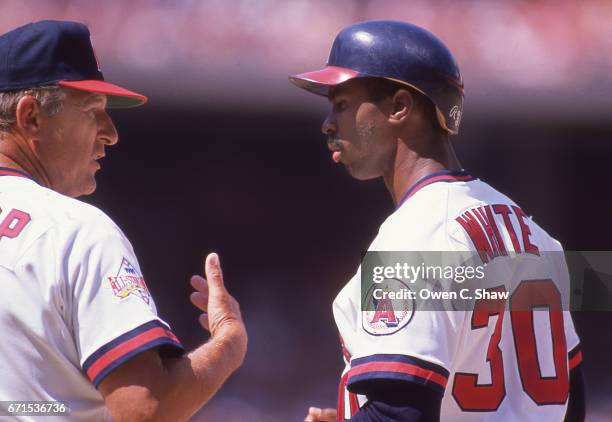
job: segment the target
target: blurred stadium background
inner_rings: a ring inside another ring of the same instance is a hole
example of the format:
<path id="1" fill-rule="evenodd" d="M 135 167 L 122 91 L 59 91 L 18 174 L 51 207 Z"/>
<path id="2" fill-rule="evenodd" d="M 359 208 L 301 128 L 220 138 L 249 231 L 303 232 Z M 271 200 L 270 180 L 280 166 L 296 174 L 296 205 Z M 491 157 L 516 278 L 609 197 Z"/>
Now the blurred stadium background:
<path id="1" fill-rule="evenodd" d="M 439 35 L 454 53 L 462 70 L 467 93 L 462 132 L 453 140 L 465 168 L 509 195 L 570 250 L 612 250 L 611 199 L 607 175 L 612 155 L 612 2 L 608 0 L 558 1 L 418 0 L 293 0 L 59 1 L 1 0 L 0 32 L 39 19 L 67 19 L 87 22 L 106 78 L 147 94 L 150 103 L 141 109 L 111 112 L 122 138 L 104 161 L 97 193 L 85 200 L 103 208 L 122 227 L 132 242 L 161 314 L 190 349 L 205 339 L 189 300 L 188 276 L 201 270 L 201 258 L 210 250 L 219 251 L 229 288 L 241 302 L 251 339 L 246 364 L 193 420 L 225 421 L 302 421 L 308 405 L 335 406 L 336 382 L 343 365 L 330 305 L 336 293 L 355 271 L 360 256 L 393 206 L 381 182 L 357 183 L 332 163 L 319 130 L 328 102 L 290 86 L 287 75 L 324 66 L 333 37 L 341 28 L 357 20 L 391 18 L 417 23 Z M 611 313 L 580 312 L 574 315 L 584 349 L 589 421 L 612 420 Z"/>

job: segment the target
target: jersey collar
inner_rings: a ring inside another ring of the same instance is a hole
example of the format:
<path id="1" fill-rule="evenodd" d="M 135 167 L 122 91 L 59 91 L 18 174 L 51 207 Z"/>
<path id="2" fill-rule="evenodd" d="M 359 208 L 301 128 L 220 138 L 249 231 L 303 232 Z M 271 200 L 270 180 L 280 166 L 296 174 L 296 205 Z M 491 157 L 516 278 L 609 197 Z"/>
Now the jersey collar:
<path id="1" fill-rule="evenodd" d="M 27 178 L 33 180 L 33 181 L 38 183 L 32 176 L 27 173 L 23 171 L 11 168 L 5 167 L 0 167 L 0 176 L 11 176 Z"/>
<path id="2" fill-rule="evenodd" d="M 473 180 L 475 179 L 464 170 L 457 171 L 445 170 L 432 173 L 422 178 L 412 185 L 403 195 L 397 205 L 396 209 L 399 209 L 402 205 L 406 201 L 417 192 L 424 187 L 437 182 L 443 182 L 450 183 L 448 182 L 467 181 Z"/>

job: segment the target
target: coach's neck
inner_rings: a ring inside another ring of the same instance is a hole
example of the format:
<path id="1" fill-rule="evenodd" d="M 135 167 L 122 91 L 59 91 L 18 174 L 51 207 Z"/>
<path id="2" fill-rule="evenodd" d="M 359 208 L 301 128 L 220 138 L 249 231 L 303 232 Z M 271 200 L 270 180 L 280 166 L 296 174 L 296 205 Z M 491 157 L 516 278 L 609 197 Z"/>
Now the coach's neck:
<path id="1" fill-rule="evenodd" d="M 22 171 L 28 174 L 44 186 L 50 187 L 50 181 L 41 162 L 35 154 L 30 141 L 20 133 L 15 130 L 10 132 L 0 132 L 0 167 L 6 167 Z"/>

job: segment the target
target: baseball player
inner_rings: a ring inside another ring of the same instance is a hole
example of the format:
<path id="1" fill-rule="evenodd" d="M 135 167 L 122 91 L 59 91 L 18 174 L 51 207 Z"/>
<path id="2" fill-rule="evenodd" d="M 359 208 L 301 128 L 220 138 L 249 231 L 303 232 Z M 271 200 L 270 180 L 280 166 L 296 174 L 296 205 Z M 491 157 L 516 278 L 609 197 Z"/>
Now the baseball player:
<path id="1" fill-rule="evenodd" d="M 104 81 L 92 47 L 87 27 L 77 22 L 43 21 L 26 25 L 0 36 L 0 282 L 4 291 L 0 298 L 0 330 L 4 336 L 0 348 L 0 399 L 10 420 L 35 420 L 40 411 L 63 420 L 101 421 L 186 420 L 211 398 L 229 376 L 243 362 L 247 339 L 238 304 L 225 289 L 218 256 L 210 253 L 205 262 L 206 278 L 193 276 L 191 302 L 204 312 L 198 322 L 212 334 L 210 340 L 187 355 L 169 325 L 159 317 L 130 242 L 108 216 L 94 207 L 73 198 L 95 191 L 95 175 L 108 148 L 119 140 L 106 107 L 129 107 L 143 104 L 147 97 Z M 41 407 L 41 401 L 55 402 L 55 406 Z M 28 405 L 5 401 L 31 401 Z M 56 403 L 63 402 L 69 411 Z"/>
<path id="2" fill-rule="evenodd" d="M 441 41 L 426 30 L 404 22 L 379 20 L 353 24 L 336 35 L 326 68 L 290 77 L 293 84 L 329 99 L 332 108 L 322 126 L 334 162 L 342 163 L 353 177 L 360 180 L 382 177 L 397 209 L 382 225 L 368 251 L 438 251 L 472 253 L 483 267 L 487 297 L 474 300 L 470 309 L 393 308 L 391 301 L 375 300 L 373 312 L 363 308 L 362 266 L 336 297 L 332 308 L 340 334 L 346 368 L 340 380 L 337 409 L 310 408 L 305 421 L 555 421 L 584 419 L 584 396 L 582 384 L 580 344 L 570 314 L 561 308 L 569 279 L 561 247 L 512 200 L 462 169 L 448 137 L 458 132 L 462 114 L 463 84 L 455 59 Z"/>

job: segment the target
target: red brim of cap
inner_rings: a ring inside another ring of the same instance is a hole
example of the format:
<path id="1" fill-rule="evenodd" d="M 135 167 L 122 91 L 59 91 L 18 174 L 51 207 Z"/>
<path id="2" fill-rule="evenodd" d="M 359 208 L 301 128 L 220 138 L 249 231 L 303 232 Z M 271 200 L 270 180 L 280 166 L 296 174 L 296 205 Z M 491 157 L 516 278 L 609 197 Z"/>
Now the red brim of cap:
<path id="1" fill-rule="evenodd" d="M 62 80 L 57 83 L 61 86 L 95 93 L 104 94 L 107 96 L 107 108 L 127 108 L 140 106 L 147 102 L 147 97 L 143 95 L 104 81 L 96 80 L 88 80 L 70 81 Z"/>
<path id="2" fill-rule="evenodd" d="M 328 96 L 330 87 L 338 85 L 361 75 L 360 73 L 354 70 L 342 67 L 334 66 L 328 66 L 323 69 L 296 75 L 289 77 L 289 80 L 295 85 L 318 95 Z"/>

